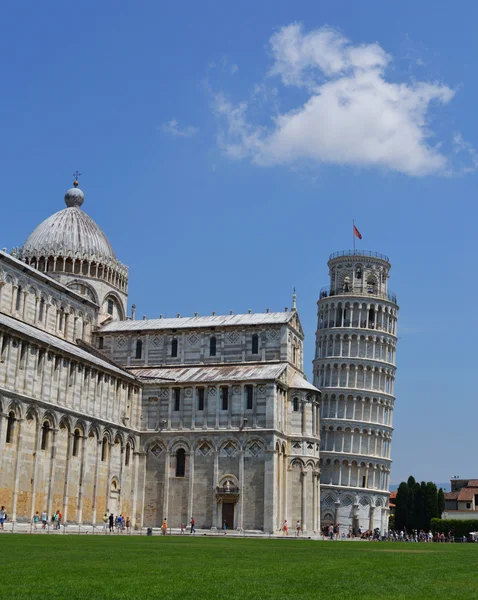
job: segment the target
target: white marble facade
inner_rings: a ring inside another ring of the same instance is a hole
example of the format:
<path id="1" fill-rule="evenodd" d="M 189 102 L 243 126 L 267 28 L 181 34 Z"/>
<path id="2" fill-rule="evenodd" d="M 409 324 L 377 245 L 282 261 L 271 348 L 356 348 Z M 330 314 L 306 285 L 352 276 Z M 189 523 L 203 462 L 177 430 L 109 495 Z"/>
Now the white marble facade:
<path id="1" fill-rule="evenodd" d="M 384 530 L 388 525 L 389 481 L 391 462 L 392 417 L 394 404 L 396 333 L 398 307 L 396 297 L 388 288 L 390 262 L 386 256 L 370 252 L 350 251 L 330 255 L 329 262 L 330 284 L 321 290 L 318 306 L 318 323 L 314 364 L 314 384 L 321 389 L 321 518 L 323 524 L 339 524 L 342 532 L 376 529 Z"/>
<path id="2" fill-rule="evenodd" d="M 296 309 L 273 313 L 142 320 L 127 318 L 128 268 L 120 263 L 102 231 L 81 209 L 85 197 L 76 184 L 65 196 L 66 208 L 41 223 L 20 250 L 0 256 L 0 501 L 15 520 L 29 520 L 34 512 L 61 510 L 67 522 L 98 523 L 105 511 L 122 512 L 136 525 L 159 526 L 165 517 L 172 528 L 194 517 L 198 528 L 228 527 L 249 530 L 277 531 L 285 519 L 291 524 L 300 521 L 305 531 L 318 531 L 320 524 L 319 460 L 320 438 L 319 407 L 320 391 L 306 380 L 303 369 L 303 332 Z"/>

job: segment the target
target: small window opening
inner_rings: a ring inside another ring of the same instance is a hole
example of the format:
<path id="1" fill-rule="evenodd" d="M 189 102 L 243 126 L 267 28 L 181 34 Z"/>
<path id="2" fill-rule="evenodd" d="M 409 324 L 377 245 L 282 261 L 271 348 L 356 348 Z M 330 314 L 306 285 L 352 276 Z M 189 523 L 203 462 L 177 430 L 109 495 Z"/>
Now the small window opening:
<path id="1" fill-rule="evenodd" d="M 225 387 L 221 387 L 222 405 L 222 410 L 228 410 L 228 402 L 229 390 L 227 386 L 223 386 Z"/>
<path id="2" fill-rule="evenodd" d="M 252 339 L 252 346 L 251 350 L 252 354 L 258 354 L 259 350 L 259 339 L 257 334 L 253 334 Z"/>
<path id="3" fill-rule="evenodd" d="M 216 338 L 215 336 L 211 336 L 210 341 L 210 356 L 216 356 L 216 349 L 217 343 Z"/>
<path id="4" fill-rule="evenodd" d="M 199 411 L 203 411 L 204 409 L 204 404 L 205 392 L 204 388 L 199 388 L 198 391 L 198 409 Z"/>
<path id="5" fill-rule="evenodd" d="M 185 461 L 186 457 L 185 450 L 181 448 L 177 450 L 176 455 L 176 477 L 184 477 L 185 475 Z"/>
<path id="6" fill-rule="evenodd" d="M 44 298 L 41 298 L 40 302 L 39 311 L 39 316 L 38 318 L 39 322 L 43 322 L 44 316 L 45 302 Z"/>
<path id="7" fill-rule="evenodd" d="M 104 349 L 104 337 L 102 336 L 101 335 L 98 339 L 98 348 L 100 349 Z"/>
<path id="8" fill-rule="evenodd" d="M 252 410 L 253 408 L 253 386 L 251 385 L 247 385 L 245 386 L 246 392 L 246 409 L 248 410 Z"/>
<path id="9" fill-rule="evenodd" d="M 77 457 L 79 452 L 79 448 L 80 434 L 79 430 L 75 430 L 74 432 L 73 441 L 72 456 Z"/>
<path id="10" fill-rule="evenodd" d="M 22 287 L 20 286 L 18 286 L 17 291 L 15 307 L 16 311 L 19 311 L 20 309 L 21 303 L 21 299 Z"/>
<path id="11" fill-rule="evenodd" d="M 180 409 L 180 395 L 181 391 L 180 388 L 175 388 L 174 391 L 174 409 L 175 411 L 179 411 Z"/>
<path id="12" fill-rule="evenodd" d="M 112 299 L 108 299 L 107 304 L 107 312 L 109 315 L 113 315 L 114 311 L 114 302 Z"/>
<path id="13" fill-rule="evenodd" d="M 294 397 L 293 402 L 293 410 L 294 412 L 298 412 L 299 410 L 299 399 L 296 397 Z"/>
<path id="14" fill-rule="evenodd" d="M 7 421 L 6 439 L 6 443 L 10 443 L 9 444 L 13 442 L 13 438 L 15 422 L 16 420 L 14 412 L 13 411 L 9 413 Z"/>
<path id="15" fill-rule="evenodd" d="M 125 466 L 128 466 L 130 462 L 130 458 L 131 448 L 129 442 L 126 447 L 125 456 Z"/>
<path id="16" fill-rule="evenodd" d="M 356 279 L 361 280 L 362 278 L 362 271 L 361 267 L 356 267 L 355 276 Z"/>
<path id="17" fill-rule="evenodd" d="M 178 355 L 178 342 L 177 338 L 173 338 L 171 345 L 171 357 L 177 357 Z"/>
<path id="18" fill-rule="evenodd" d="M 48 446 L 49 438 L 50 426 L 49 424 L 46 420 L 43 424 L 42 429 L 41 446 L 41 450 L 46 450 Z"/>
<path id="19" fill-rule="evenodd" d="M 366 476 L 363 476 L 362 479 L 362 488 L 365 488 L 366 486 Z"/>
<path id="20" fill-rule="evenodd" d="M 141 359 L 142 357 L 142 347 L 143 345 L 142 340 L 137 340 L 136 345 L 135 358 L 137 359 Z"/>
<path id="21" fill-rule="evenodd" d="M 104 437 L 102 442 L 101 459 L 102 462 L 106 461 L 107 457 L 107 451 L 108 441 L 106 437 Z"/>

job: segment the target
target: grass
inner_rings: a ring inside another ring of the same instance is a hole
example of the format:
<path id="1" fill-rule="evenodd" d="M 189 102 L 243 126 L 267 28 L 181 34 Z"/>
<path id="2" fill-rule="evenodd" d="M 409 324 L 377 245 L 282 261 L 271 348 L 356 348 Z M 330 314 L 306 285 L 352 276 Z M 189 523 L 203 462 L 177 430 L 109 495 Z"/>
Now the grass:
<path id="1" fill-rule="evenodd" d="M 264 540 L 179 536 L 175 537 L 99 536 L 20 535 L 2 534 L 0 538 L 1 566 L 0 599 L 34 598 L 71 600 L 84 599 L 173 599 L 192 598 L 196 600 L 221 598 L 275 600 L 284 598 L 317 599 L 367 599 L 471 599 L 478 598 L 478 544 L 424 544 L 345 542 L 320 542 L 294 539 Z"/>

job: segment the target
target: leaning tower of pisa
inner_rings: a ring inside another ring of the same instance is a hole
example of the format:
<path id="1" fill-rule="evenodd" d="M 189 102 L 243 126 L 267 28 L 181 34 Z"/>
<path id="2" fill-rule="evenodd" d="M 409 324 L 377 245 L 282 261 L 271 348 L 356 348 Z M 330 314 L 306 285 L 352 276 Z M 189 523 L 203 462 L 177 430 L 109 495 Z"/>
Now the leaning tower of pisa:
<path id="1" fill-rule="evenodd" d="M 314 385 L 322 390 L 321 409 L 321 510 L 322 524 L 339 524 L 341 533 L 378 528 L 382 531 L 388 526 L 389 479 L 391 460 L 392 417 L 394 402 L 396 331 L 398 307 L 396 297 L 387 287 L 391 265 L 387 256 L 369 251 L 343 251 L 332 254 L 328 260 L 330 284 L 321 290 L 318 302 L 318 323 L 314 364 Z"/>

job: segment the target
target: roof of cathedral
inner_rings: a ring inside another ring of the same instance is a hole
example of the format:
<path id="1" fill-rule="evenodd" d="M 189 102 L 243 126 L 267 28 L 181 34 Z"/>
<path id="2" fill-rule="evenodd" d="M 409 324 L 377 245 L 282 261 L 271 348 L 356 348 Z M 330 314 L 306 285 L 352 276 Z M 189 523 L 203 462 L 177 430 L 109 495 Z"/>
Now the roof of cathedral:
<path id="1" fill-rule="evenodd" d="M 126 331 L 157 330 L 162 329 L 182 329 L 216 327 L 234 326 L 255 325 L 266 325 L 283 324 L 287 323 L 297 314 L 295 310 L 285 312 L 270 312 L 266 313 L 204 316 L 152 319 L 117 321 L 109 323 L 103 327 L 101 331 L 105 332 Z"/>
<path id="2" fill-rule="evenodd" d="M 161 384 L 167 384 L 171 382 L 178 383 L 207 382 L 233 381 L 252 380 L 274 380 L 280 377 L 283 372 L 287 367 L 287 363 L 276 363 L 267 365 L 243 365 L 184 367 L 133 368 L 128 370 L 141 379 L 156 379 Z"/>
<path id="3" fill-rule="evenodd" d="M 81 258 L 94 258 L 100 261 L 110 261 L 117 262 L 115 253 L 105 234 L 95 222 L 79 208 L 84 202 L 84 194 L 77 186 L 76 180 L 75 186 L 66 192 L 65 197 L 66 208 L 54 214 L 37 226 L 27 239 L 22 249 L 22 257 L 43 256 L 77 256 Z"/>
<path id="4" fill-rule="evenodd" d="M 9 262 L 29 276 L 43 282 L 48 285 L 53 287 L 74 298 L 80 302 L 97 308 L 97 303 L 93 300 L 66 286 L 50 276 L 46 273 L 44 273 L 34 268 L 12 255 L 0 250 L 0 268 L 2 260 L 3 261 Z"/>
<path id="5" fill-rule="evenodd" d="M 290 387 L 296 389 L 307 389 L 315 392 L 319 392 L 321 391 L 309 382 L 301 375 L 299 373 L 295 373 Z"/>
<path id="6" fill-rule="evenodd" d="M 15 331 L 19 333 L 33 338 L 50 346 L 70 354 L 77 360 L 81 360 L 86 361 L 111 372 L 112 371 L 124 377 L 131 378 L 135 378 L 130 373 L 113 365 L 109 362 L 91 354 L 90 353 L 74 344 L 50 334 L 30 325 L 1 313 L 0 314 L 0 325 Z"/>

